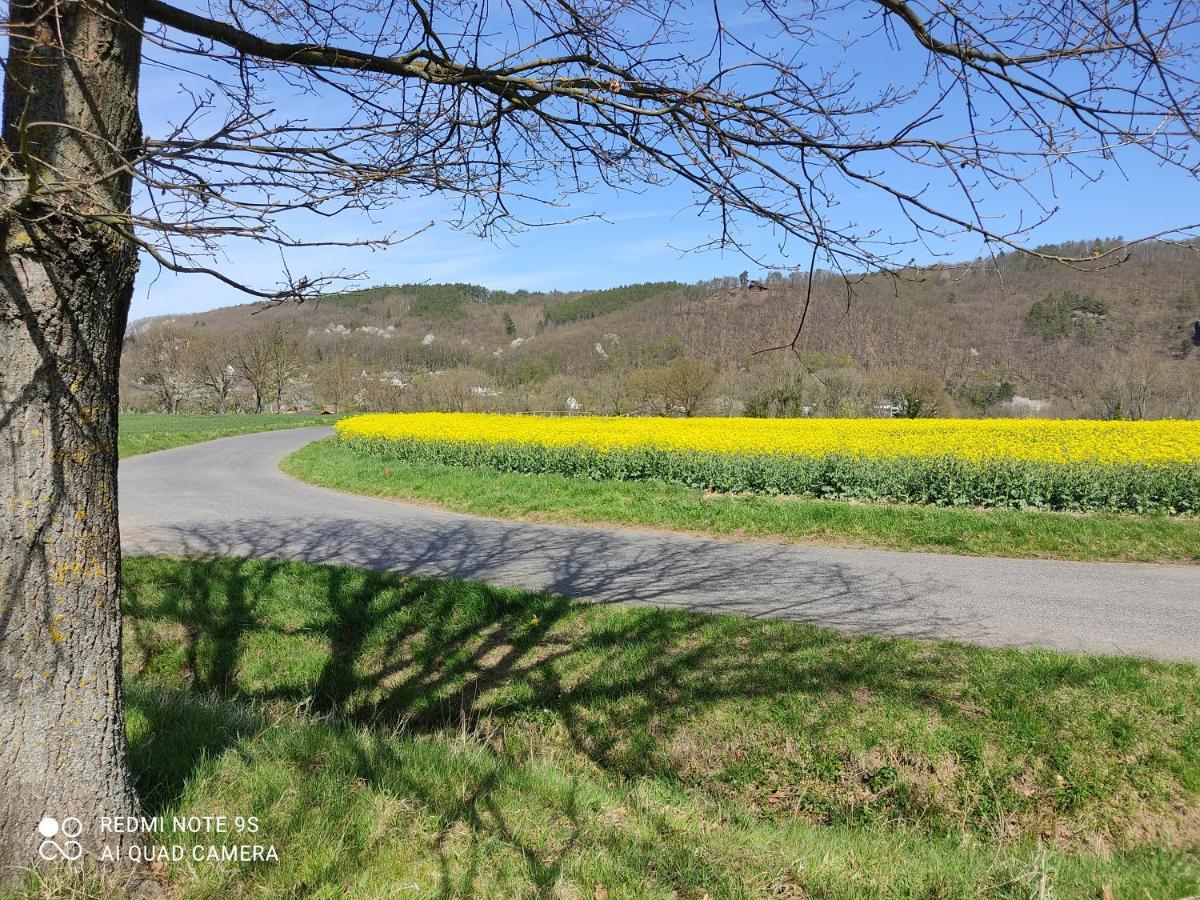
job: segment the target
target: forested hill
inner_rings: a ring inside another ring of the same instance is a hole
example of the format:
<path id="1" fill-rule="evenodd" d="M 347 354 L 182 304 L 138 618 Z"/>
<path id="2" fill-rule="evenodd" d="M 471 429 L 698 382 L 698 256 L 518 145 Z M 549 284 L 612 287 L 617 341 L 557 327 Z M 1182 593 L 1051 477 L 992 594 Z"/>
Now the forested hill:
<path id="1" fill-rule="evenodd" d="M 1200 254 L 1179 244 L 1139 246 L 1122 266 L 1084 271 L 1022 255 L 867 278 L 851 286 L 831 274 L 818 275 L 799 353 L 757 352 L 791 338 L 804 296 L 804 276 L 756 272 L 693 284 L 666 282 L 578 292 L 494 291 L 470 283 L 379 286 L 261 312 L 254 304 L 134 323 L 126 346 L 124 401 L 129 408 L 201 409 L 238 407 L 580 411 L 598 413 L 817 415 L 1030 414 L 1095 417 L 1200 417 Z M 1086 255 L 1092 241 L 1046 249 Z"/>

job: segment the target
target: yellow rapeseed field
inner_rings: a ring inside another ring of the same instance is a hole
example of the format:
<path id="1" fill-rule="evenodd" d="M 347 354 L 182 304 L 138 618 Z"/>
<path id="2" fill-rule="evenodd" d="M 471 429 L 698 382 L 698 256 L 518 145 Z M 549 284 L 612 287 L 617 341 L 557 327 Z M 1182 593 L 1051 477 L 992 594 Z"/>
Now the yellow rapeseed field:
<path id="1" fill-rule="evenodd" d="M 999 458 L 1058 463 L 1200 463 L 1200 421 L 1117 422 L 1082 420 L 990 419 L 819 419 L 550 417 L 459 413 L 420 413 L 416 414 L 366 414 L 338 421 L 336 428 L 341 436 L 474 443 L 523 443 L 550 447 L 587 446 L 601 450 L 649 446 L 661 448 L 737 454 L 771 454 L 817 457 L 834 453 L 868 458 L 952 456 L 973 460 Z"/>

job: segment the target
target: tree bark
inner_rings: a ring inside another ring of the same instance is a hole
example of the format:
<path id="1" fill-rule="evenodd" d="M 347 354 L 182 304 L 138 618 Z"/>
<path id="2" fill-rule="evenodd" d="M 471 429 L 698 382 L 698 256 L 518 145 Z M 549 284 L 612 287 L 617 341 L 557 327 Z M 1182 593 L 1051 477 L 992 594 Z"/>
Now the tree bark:
<path id="1" fill-rule="evenodd" d="M 122 695 L 116 440 L 119 356 L 137 267 L 137 251 L 118 231 L 131 206 L 132 179 L 127 165 L 141 141 L 137 106 L 141 5 L 120 0 L 16 0 L 10 4 L 10 47 L 5 79 L 3 125 L 4 212 L 0 218 L 0 366 L 0 505 L 5 511 L 0 531 L 0 883 L 24 867 L 40 865 L 38 824 L 43 816 L 80 818 L 85 865 L 104 844 L 121 851 L 119 836 L 100 834 L 97 817 L 138 814 L 139 808 L 127 759 Z"/>

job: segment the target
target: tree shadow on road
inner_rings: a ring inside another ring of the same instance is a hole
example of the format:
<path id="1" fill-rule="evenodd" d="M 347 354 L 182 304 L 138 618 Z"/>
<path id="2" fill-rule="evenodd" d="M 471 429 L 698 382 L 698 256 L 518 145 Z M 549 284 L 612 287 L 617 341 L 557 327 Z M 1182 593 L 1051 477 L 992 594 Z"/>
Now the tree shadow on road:
<path id="1" fill-rule="evenodd" d="M 1027 659 L 954 645 L 845 636 L 820 627 L 697 614 L 696 589 L 714 578 L 753 579 L 757 557 L 748 554 L 738 568 L 696 555 L 656 556 L 654 571 L 672 570 L 669 586 L 644 579 L 645 559 L 634 557 L 599 571 L 593 557 L 615 558 L 602 531 L 566 539 L 562 547 L 539 546 L 539 560 L 559 559 L 540 593 L 459 579 L 481 572 L 508 572 L 518 581 L 525 546 L 519 539 L 479 541 L 475 528 L 447 529 L 426 538 L 353 524 L 309 538 L 302 526 L 283 536 L 266 523 L 228 522 L 219 539 L 210 534 L 188 536 L 189 561 L 131 558 L 126 568 L 127 665 L 131 678 L 131 708 L 144 718 L 144 735 L 133 747 L 149 811 L 170 809 L 201 764 L 264 733 L 272 721 L 300 716 L 326 727 L 329 741 L 345 745 L 347 779 L 400 792 L 438 815 L 447 840 L 457 827 L 519 849 L 537 884 L 553 885 L 558 864 L 523 840 L 497 798 L 497 761 L 555 743 L 616 781 L 648 776 L 705 792 L 705 780 L 742 772 L 743 788 L 756 798 L 814 777 L 841 784 L 853 768 L 857 806 L 813 806 L 811 796 L 787 795 L 782 811 L 832 821 L 884 820 L 921 827 L 919 815 L 933 815 L 893 785 L 897 760 L 933 768 L 906 739 L 938 730 L 944 755 L 964 783 L 983 778 L 984 759 L 1004 776 L 1063 756 L 1062 741 L 1086 717 L 1070 696 L 1090 685 L 1128 679 L 1130 692 L 1103 702 L 1136 708 L 1136 680 L 1149 662 L 1042 654 Z M 916 637 L 970 625 L 929 618 L 915 585 L 870 590 L 834 567 L 813 566 L 794 577 L 812 580 L 801 598 L 781 583 L 771 613 L 799 619 L 836 608 L 831 625 L 853 633 L 884 615 L 892 628 Z M 462 733 L 494 755 L 455 790 L 445 791 L 395 762 L 399 744 L 363 737 L 370 734 L 443 740 Z M 1073 814 L 1050 781 L 1000 799 L 1022 815 L 1043 807 L 1053 815 Z M 405 558 L 407 568 L 444 577 L 405 576 L 362 568 L 298 565 L 281 557 L 315 562 L 349 555 L 366 565 Z M 444 887 L 471 882 L 475 870 L 460 848 L 442 858 Z M 579 835 L 578 810 L 560 803 L 564 852 Z M 654 605 L 619 608 L 569 599 L 567 592 Z M 969 798 L 993 819 L 996 792 Z M 876 732 L 854 745 L 857 716 Z M 873 740 L 876 769 L 858 765 Z M 980 811 L 965 807 L 951 811 L 965 820 Z M 823 741 L 833 748 L 825 758 L 811 749 Z M 1102 797 L 1101 782 L 1079 786 Z M 772 589 L 759 586 L 755 610 Z M 1010 662 L 1020 678 L 1003 683 Z"/>
<path id="2" fill-rule="evenodd" d="M 275 524 L 238 520 L 224 523 L 220 534 L 184 535 L 191 566 L 144 561 L 140 576 L 126 578 L 127 667 L 143 681 L 159 677 L 174 687 L 307 710 L 362 724 L 432 731 L 485 714 L 513 717 L 544 707 L 562 717 L 577 747 L 605 766 L 620 756 L 637 769 L 650 765 L 647 733 L 679 710 L 694 711 L 729 698 L 809 691 L 906 688 L 918 702 L 937 703 L 944 679 L 931 672 L 901 677 L 929 666 L 907 650 L 898 654 L 888 642 L 874 642 L 870 652 L 822 659 L 819 670 L 769 664 L 747 652 L 745 636 L 731 637 L 720 619 L 645 608 L 615 624 L 566 633 L 558 627 L 578 606 L 568 596 L 596 596 L 703 612 L 706 605 L 690 596 L 717 577 L 736 583 L 761 576 L 757 557 L 749 556 L 735 566 L 677 549 L 671 559 L 656 547 L 653 572 L 671 568 L 670 585 L 646 577 L 649 561 L 635 555 L 598 572 L 595 557 L 615 558 L 604 532 L 581 531 L 561 537 L 558 547 L 538 546 L 540 562 L 551 556 L 557 568 L 543 572 L 547 590 L 535 593 L 472 582 L 396 577 L 369 568 L 402 557 L 406 569 L 457 579 L 513 567 L 510 580 L 523 580 L 520 570 L 527 548 L 515 531 L 480 540 L 476 528 L 466 526 L 420 535 L 345 522 L 340 529 L 296 527 L 282 535 Z M 806 607 L 837 597 L 838 614 L 830 624 L 854 631 L 877 618 L 878 593 L 828 565 L 794 575 L 809 582 L 807 602 L 782 583 L 769 615 L 804 618 Z M 912 635 L 937 634 L 948 623 L 929 618 L 912 587 L 898 585 L 886 614 L 892 625 Z M 774 633 L 767 649 L 774 658 L 837 639 L 815 628 Z M 280 557 L 316 562 L 350 556 L 368 568 L 296 568 Z M 179 793 L 178 777 L 153 789 L 167 803 Z M 765 615 L 760 583 L 752 614 Z"/>

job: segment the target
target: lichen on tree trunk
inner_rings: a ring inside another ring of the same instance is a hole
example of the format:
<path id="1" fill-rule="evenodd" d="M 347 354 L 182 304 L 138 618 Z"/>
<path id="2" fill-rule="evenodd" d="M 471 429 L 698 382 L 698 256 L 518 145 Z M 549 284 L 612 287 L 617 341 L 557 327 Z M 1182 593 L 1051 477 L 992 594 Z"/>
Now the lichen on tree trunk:
<path id="1" fill-rule="evenodd" d="M 4 460 L 0 500 L 7 512 L 0 538 L 0 778 L 0 864 L 22 865 L 34 860 L 40 838 L 35 829 L 43 815 L 80 818 L 95 851 L 101 839 L 97 816 L 129 814 L 137 809 L 126 757 L 120 675 L 119 547 L 115 443 L 117 361 L 135 261 L 127 250 L 88 244 L 87 238 L 58 241 L 41 234 L 31 243 L 6 235 L 6 253 L 0 269 L 0 357 L 5 360 L 0 445 Z M 61 258 L 52 260 L 51 242 Z"/>
<path id="2" fill-rule="evenodd" d="M 130 208 L 132 179 L 127 165 L 141 142 L 137 103 L 141 16 L 137 3 L 18 1 L 11 4 L 3 118 L 3 205 L 0 211 L 0 503 L 5 511 L 0 534 L 0 884 L 27 866 L 44 865 L 37 825 L 43 816 L 80 818 L 85 863 L 98 860 L 102 844 L 121 851 L 119 841 L 99 830 L 98 818 L 139 812 L 126 752 L 121 684 L 116 429 L 118 361 L 137 265 L 137 249 L 121 235 Z"/>

